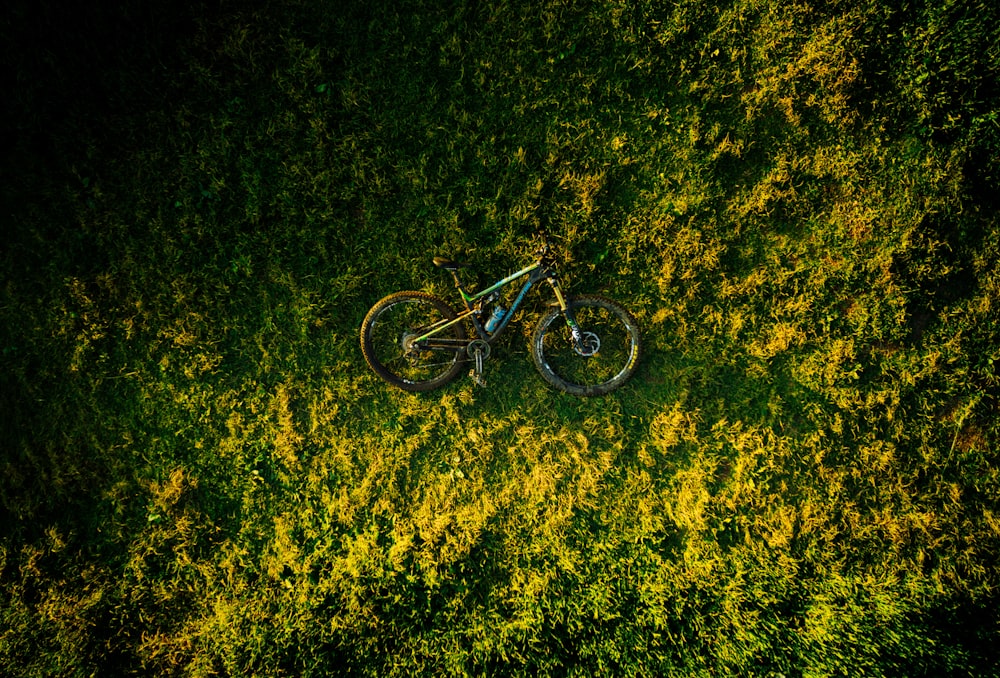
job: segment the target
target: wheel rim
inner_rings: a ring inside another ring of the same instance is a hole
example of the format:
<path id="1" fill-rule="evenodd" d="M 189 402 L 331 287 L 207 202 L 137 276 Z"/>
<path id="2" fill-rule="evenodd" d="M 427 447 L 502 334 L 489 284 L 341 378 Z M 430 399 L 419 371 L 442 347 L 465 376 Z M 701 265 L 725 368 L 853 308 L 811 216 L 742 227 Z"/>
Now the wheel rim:
<path id="1" fill-rule="evenodd" d="M 414 341 L 420 334 L 419 330 L 446 317 L 433 303 L 425 300 L 402 300 L 387 306 L 373 320 L 370 333 L 373 358 L 387 370 L 403 381 L 409 383 L 431 382 L 449 376 L 458 359 L 458 352 L 422 349 Z M 444 338 L 458 338 L 457 330 L 451 328 L 436 335 Z"/>
<path id="2" fill-rule="evenodd" d="M 561 314 L 554 314 L 540 338 L 538 348 L 544 360 L 544 366 L 564 382 L 584 389 L 597 387 L 614 382 L 630 370 L 638 348 L 637 340 L 627 322 L 611 309 L 595 305 L 584 305 L 573 308 L 576 321 L 582 329 L 581 347 L 574 342 L 570 329 L 566 326 Z"/>

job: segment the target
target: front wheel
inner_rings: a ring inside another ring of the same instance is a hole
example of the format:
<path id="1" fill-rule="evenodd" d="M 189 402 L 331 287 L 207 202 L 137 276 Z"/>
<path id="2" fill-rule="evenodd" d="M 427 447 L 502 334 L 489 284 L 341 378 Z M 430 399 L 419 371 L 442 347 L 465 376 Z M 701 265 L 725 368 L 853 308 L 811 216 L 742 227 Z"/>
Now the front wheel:
<path id="1" fill-rule="evenodd" d="M 443 386 L 458 376 L 463 366 L 461 359 L 465 349 L 466 333 L 460 321 L 433 333 L 433 337 L 424 341 L 417 341 L 434 325 L 457 319 L 457 314 L 446 302 L 429 294 L 411 291 L 393 294 L 382 299 L 371 308 L 362 323 L 360 340 L 363 354 L 371 369 L 384 380 L 406 391 L 426 391 Z"/>
<path id="2" fill-rule="evenodd" d="M 579 332 L 579 341 L 574 338 L 573 331 L 560 309 L 554 308 L 541 318 L 534 331 L 531 343 L 531 351 L 536 367 L 545 380 L 559 390 L 578 396 L 594 396 L 607 394 L 625 383 L 632 375 L 637 367 L 641 349 L 639 328 L 636 321 L 630 313 L 615 302 L 599 296 L 580 296 L 569 299 L 568 304 Z"/>

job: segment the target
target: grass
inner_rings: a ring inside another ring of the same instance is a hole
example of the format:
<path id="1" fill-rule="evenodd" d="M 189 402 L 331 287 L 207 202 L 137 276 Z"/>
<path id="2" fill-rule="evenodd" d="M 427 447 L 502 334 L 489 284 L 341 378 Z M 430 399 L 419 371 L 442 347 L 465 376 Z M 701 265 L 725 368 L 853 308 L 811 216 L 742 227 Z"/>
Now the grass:
<path id="1" fill-rule="evenodd" d="M 998 256 L 996 220 L 1000 19 L 988 2 L 883 4 L 738 1 L 722 5 L 591 0 L 542 2 L 201 2 L 179 12 L 165 4 L 122 1 L 74 11 L 28 3 L 8 10 L 0 31 L 10 75 L 5 87 L 0 314 L 0 666 L 13 675 L 367 675 L 996 675 L 1000 472 L 997 463 Z M 528 261 L 537 224 L 556 238 L 568 289 L 616 297 L 640 319 L 646 354 L 634 379 L 610 396 L 582 401 L 550 390 L 534 372 L 526 343 L 538 306 L 530 307 L 488 364 L 485 390 L 464 379 L 424 396 L 394 391 L 368 371 L 356 342 L 359 324 L 372 303 L 394 290 L 423 289 L 454 300 L 450 278 L 429 264 L 434 253 L 472 260 L 485 283 Z"/>

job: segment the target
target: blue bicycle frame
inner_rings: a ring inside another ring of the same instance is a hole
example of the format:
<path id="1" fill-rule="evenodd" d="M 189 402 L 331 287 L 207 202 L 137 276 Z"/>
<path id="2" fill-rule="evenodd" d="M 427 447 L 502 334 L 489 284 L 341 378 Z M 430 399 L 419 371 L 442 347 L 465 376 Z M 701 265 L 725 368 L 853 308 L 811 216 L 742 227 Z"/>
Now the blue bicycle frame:
<path id="1" fill-rule="evenodd" d="M 452 271 L 456 285 L 464 303 L 466 310 L 453 319 L 446 319 L 435 323 L 422 329 L 422 334 L 413 340 L 414 344 L 430 349 L 459 349 L 468 345 L 469 341 L 434 337 L 437 333 L 467 319 L 471 320 L 479 338 L 489 344 L 502 333 L 532 287 L 540 280 L 546 280 L 552 287 L 557 302 L 565 317 L 575 340 L 579 341 L 580 333 L 572 313 L 559 285 L 556 272 L 543 258 L 475 294 L 469 294 L 462 289 L 456 273 Z M 509 310 L 496 328 L 490 333 L 479 319 L 483 309 L 474 305 L 500 289 L 526 276 L 528 277 L 515 298 Z"/>

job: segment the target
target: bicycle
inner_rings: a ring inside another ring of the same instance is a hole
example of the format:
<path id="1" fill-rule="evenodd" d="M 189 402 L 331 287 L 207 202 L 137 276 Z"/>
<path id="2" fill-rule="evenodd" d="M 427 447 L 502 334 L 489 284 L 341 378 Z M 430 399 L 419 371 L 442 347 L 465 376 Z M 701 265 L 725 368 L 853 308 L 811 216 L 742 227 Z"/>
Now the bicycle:
<path id="1" fill-rule="evenodd" d="M 462 285 L 457 271 L 470 265 L 442 257 L 432 259 L 435 266 L 451 273 L 465 309 L 458 314 L 447 302 L 429 293 L 417 291 L 398 292 L 384 297 L 369 310 L 361 326 L 361 348 L 367 364 L 381 379 L 405 391 L 422 392 L 438 388 L 454 380 L 466 364 L 472 363 L 470 374 L 477 385 L 486 385 L 483 376 L 484 361 L 490 356 L 492 344 L 503 334 L 531 288 L 541 281 L 548 282 L 556 298 L 535 325 L 529 344 L 534 364 L 544 380 L 557 389 L 578 396 L 604 395 L 623 385 L 635 372 L 641 353 L 640 334 L 635 318 L 616 302 L 598 295 L 567 296 L 561 289 L 555 262 L 547 236 L 539 234 L 543 244 L 534 252 L 535 262 L 476 293 L 468 293 Z M 509 309 L 500 303 L 502 289 L 525 278 Z M 475 332 L 471 339 L 465 330 L 467 321 Z"/>

